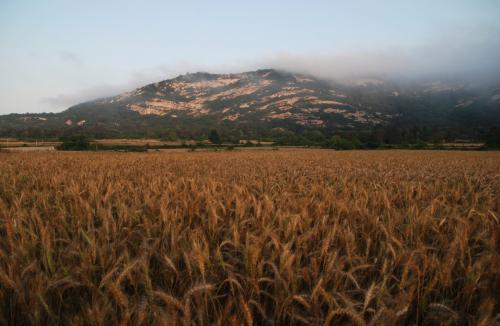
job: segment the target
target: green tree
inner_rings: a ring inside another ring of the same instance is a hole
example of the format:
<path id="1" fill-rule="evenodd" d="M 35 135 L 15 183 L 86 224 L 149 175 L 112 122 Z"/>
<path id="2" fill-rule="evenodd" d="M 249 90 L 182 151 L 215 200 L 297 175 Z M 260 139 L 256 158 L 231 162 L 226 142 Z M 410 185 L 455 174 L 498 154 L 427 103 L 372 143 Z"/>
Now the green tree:
<path id="1" fill-rule="evenodd" d="M 345 150 L 355 149 L 356 148 L 360 146 L 359 141 L 353 141 L 343 138 L 339 135 L 335 135 L 328 141 L 327 146 L 328 147 L 336 149 Z"/>
<path id="2" fill-rule="evenodd" d="M 91 149 L 91 145 L 87 137 L 79 135 L 75 136 L 71 136 L 66 138 L 60 139 L 64 142 L 62 144 L 58 146 L 58 150 L 62 150 L 83 151 Z"/>
<path id="3" fill-rule="evenodd" d="M 492 127 L 487 131 L 485 136 L 483 137 L 486 145 L 489 148 L 500 148 L 500 128 L 496 127 Z"/>
<path id="4" fill-rule="evenodd" d="M 220 144 L 221 142 L 220 137 L 217 131 L 218 130 L 211 130 L 208 137 L 209 141 L 214 144 Z"/>

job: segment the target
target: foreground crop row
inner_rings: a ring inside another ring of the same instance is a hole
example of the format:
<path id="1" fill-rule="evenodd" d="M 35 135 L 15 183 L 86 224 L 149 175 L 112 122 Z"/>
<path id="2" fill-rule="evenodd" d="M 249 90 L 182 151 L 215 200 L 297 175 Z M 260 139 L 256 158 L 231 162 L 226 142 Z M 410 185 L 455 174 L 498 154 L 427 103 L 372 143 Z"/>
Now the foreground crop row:
<path id="1" fill-rule="evenodd" d="M 347 152 L 298 150 L 249 152 L 132 154 L 90 153 L 20 153 L 0 154 L 0 324 L 147 324 L 160 323 L 186 325 L 325 324 L 389 325 L 394 324 L 468 323 L 488 325 L 500 322 L 500 275 L 500 153 L 400 151 Z"/>

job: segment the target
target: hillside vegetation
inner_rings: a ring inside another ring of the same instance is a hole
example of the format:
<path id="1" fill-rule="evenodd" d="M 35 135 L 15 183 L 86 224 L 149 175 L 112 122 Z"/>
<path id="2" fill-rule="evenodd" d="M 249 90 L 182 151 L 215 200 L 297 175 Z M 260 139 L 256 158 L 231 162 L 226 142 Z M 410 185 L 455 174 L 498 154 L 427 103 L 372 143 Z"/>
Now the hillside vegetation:
<path id="1" fill-rule="evenodd" d="M 152 138 L 168 140 L 196 140 L 209 138 L 211 130 L 219 130 L 221 141 L 237 143 L 242 139 L 265 139 L 289 145 L 304 145 L 310 143 L 321 143 L 336 135 L 363 143 L 380 144 L 396 144 L 426 142 L 453 142 L 458 139 L 500 144 L 500 87 L 496 86 L 481 86 L 455 81 L 422 81 L 406 82 L 377 79 L 360 81 L 356 83 L 341 83 L 305 75 L 268 69 L 233 74 L 218 74 L 200 73 L 188 74 L 150 84 L 116 96 L 76 104 L 61 113 L 15 114 L 0 116 L 0 137 L 55 140 L 62 137 L 82 134 L 92 138 Z"/>
<path id="2" fill-rule="evenodd" d="M 343 152 L 324 150 L 279 151 L 250 152 L 142 154 L 133 153 L 17 153 L 0 155 L 0 324 L 66 324 L 89 325 L 129 324 L 224 325 L 329 325 L 346 323 L 357 325 L 433 324 L 455 325 L 460 324 L 494 325 L 500 323 L 500 152 L 359 151 Z"/>

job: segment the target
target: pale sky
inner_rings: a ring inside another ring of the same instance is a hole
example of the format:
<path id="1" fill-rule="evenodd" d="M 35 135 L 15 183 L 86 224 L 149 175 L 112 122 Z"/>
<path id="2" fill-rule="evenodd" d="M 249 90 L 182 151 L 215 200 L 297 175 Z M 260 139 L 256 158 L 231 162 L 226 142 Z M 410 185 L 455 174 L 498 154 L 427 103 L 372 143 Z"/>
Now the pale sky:
<path id="1" fill-rule="evenodd" d="M 494 75 L 500 72 L 500 0 L 460 0 L 322 1 L 316 0 L 290 1 L 216 1 L 126 1 L 0 0 L 0 114 L 32 112 L 59 112 L 75 104 L 98 97 L 109 96 L 155 81 L 170 78 L 182 73 L 199 71 L 222 72 L 237 72 L 262 68 L 278 68 L 310 73 L 332 78 L 366 74 L 396 75 L 400 76 L 433 73 L 465 75 L 488 73 Z"/>

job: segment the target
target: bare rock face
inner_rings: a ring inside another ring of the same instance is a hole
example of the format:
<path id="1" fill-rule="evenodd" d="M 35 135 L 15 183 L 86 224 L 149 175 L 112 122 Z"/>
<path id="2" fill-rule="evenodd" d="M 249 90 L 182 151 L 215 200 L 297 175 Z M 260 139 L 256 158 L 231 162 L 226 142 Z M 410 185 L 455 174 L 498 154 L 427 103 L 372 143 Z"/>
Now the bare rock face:
<path id="1" fill-rule="evenodd" d="M 221 128 L 237 137 L 269 137 L 318 131 L 325 136 L 343 132 L 385 133 L 408 136 L 437 131 L 460 134 L 474 135 L 488 128 L 500 128 L 500 87 L 472 87 L 462 83 L 437 81 L 425 82 L 399 82 L 368 78 L 339 82 L 323 80 L 307 75 L 267 69 L 250 72 L 227 74 L 193 73 L 147 85 L 117 96 L 80 103 L 60 113 L 40 114 L 15 114 L 0 116 L 0 136 L 55 137 L 70 133 L 84 133 L 97 137 L 165 137 L 174 132 L 188 138 L 207 134 L 208 130 Z"/>
<path id="2" fill-rule="evenodd" d="M 235 122 L 257 117 L 262 121 L 283 120 L 289 120 L 301 125 L 323 126 L 330 121 L 340 118 L 344 121 L 360 124 L 376 125 L 382 123 L 385 117 L 375 113 L 366 111 L 346 101 L 346 96 L 327 83 L 308 76 L 270 70 L 258 70 L 260 71 L 235 74 L 214 74 L 200 73 L 183 75 L 173 79 L 155 83 L 115 97 L 101 101 L 99 104 L 119 104 L 124 108 L 144 116 L 153 115 L 174 119 L 180 116 L 194 117 L 214 116 L 223 121 Z"/>

